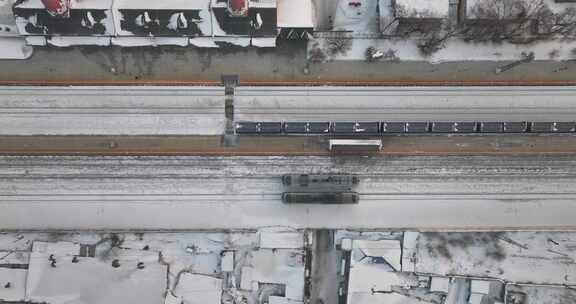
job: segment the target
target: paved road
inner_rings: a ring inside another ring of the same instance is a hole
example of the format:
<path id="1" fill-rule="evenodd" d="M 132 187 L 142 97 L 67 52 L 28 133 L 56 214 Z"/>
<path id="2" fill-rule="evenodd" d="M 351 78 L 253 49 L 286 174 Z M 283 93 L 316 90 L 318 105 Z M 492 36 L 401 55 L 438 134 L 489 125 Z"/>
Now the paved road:
<path id="1" fill-rule="evenodd" d="M 334 243 L 334 231 L 321 229 L 314 232 L 314 244 L 312 256 L 311 291 L 310 304 L 319 304 L 338 303 L 339 282 L 338 271 L 338 260 L 339 256 Z"/>
<path id="2" fill-rule="evenodd" d="M 402 121 L 483 121 L 520 121 L 524 120 L 541 121 L 574 121 L 576 110 L 572 103 L 576 95 L 576 87 L 341 87 L 238 87 L 235 102 L 235 120 L 240 121 L 371 121 L 377 120 Z M 224 92 L 222 87 L 181 87 L 14 87 L 0 87 L 0 135 L 217 135 L 223 133 L 225 124 L 224 107 Z"/>
<path id="3" fill-rule="evenodd" d="M 269 226 L 287 226 L 299 228 L 351 228 L 470 229 L 506 229 L 575 228 L 573 217 L 576 211 L 576 193 L 572 185 L 576 182 L 576 161 L 572 158 L 509 158 L 469 157 L 465 158 L 417 157 L 404 158 L 366 157 L 339 158 L 319 157 L 123 157 L 113 158 L 91 157 L 0 157 L 0 229 L 242 229 Z M 280 200 L 281 186 L 280 175 L 288 173 L 356 173 L 362 178 L 357 190 L 362 195 L 359 205 L 335 206 L 305 205 L 283 205 Z"/>

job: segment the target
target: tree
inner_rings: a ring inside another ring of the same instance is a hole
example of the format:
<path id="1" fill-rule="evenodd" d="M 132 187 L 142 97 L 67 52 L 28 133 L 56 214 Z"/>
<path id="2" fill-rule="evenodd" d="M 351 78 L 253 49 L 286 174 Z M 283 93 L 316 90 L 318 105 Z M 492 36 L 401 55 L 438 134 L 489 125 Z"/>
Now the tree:
<path id="1" fill-rule="evenodd" d="M 479 0 L 470 10 L 467 20 L 459 33 L 466 41 L 487 41 L 496 42 L 509 41 L 515 43 L 529 43 L 534 41 L 558 37 L 567 38 L 573 36 L 576 32 L 576 8 L 571 7 L 558 12 L 553 12 L 544 0 Z"/>
<path id="2" fill-rule="evenodd" d="M 329 54 L 333 56 L 339 54 L 345 54 L 351 49 L 352 45 L 352 41 L 353 40 L 348 37 L 340 36 L 334 36 L 336 37 L 331 37 L 326 39 L 326 46 Z"/>

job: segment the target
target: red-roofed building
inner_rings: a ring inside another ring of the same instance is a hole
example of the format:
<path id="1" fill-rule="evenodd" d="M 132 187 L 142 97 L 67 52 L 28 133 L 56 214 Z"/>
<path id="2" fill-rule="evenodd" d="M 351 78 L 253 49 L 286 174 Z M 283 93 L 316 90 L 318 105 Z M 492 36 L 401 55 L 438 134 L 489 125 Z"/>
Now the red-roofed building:
<path id="1" fill-rule="evenodd" d="M 231 16 L 236 17 L 246 17 L 248 14 L 248 1 L 246 0 L 228 0 L 228 9 Z"/>
<path id="2" fill-rule="evenodd" d="M 42 0 L 42 2 L 50 15 L 59 17 L 68 18 L 70 14 L 70 0 Z"/>

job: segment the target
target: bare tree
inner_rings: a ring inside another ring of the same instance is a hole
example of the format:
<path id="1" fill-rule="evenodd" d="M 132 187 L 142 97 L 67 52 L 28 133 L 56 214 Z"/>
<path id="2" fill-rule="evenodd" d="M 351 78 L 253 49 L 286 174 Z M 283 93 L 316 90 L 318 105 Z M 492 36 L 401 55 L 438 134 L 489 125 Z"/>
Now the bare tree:
<path id="1" fill-rule="evenodd" d="M 546 0 L 476 0 L 472 7 L 468 10 L 466 20 L 457 26 L 441 21 L 437 18 L 414 18 L 406 20 L 398 17 L 389 24 L 394 24 L 394 35 L 400 37 L 418 37 L 418 47 L 422 55 L 429 56 L 443 48 L 449 39 L 458 37 L 466 41 L 500 43 L 504 41 L 519 44 L 527 44 L 538 40 L 557 39 L 576 39 L 576 8 L 571 7 L 560 10 L 552 10 L 548 5 Z M 397 7 L 396 12 L 403 16 L 412 16 L 404 7 Z"/>
<path id="2" fill-rule="evenodd" d="M 466 21 L 459 34 L 467 41 L 485 41 L 498 42 L 507 41 L 515 43 L 529 43 L 534 41 L 558 37 L 567 38 L 573 36 L 576 32 L 576 9 L 571 7 L 559 12 L 553 12 L 544 0 L 479 0 L 471 9 Z"/>
<path id="3" fill-rule="evenodd" d="M 353 40 L 348 37 L 338 36 L 334 37 L 331 37 L 326 39 L 326 44 L 327 50 L 330 55 L 345 54 L 351 49 L 352 45 L 352 41 Z"/>
<path id="4" fill-rule="evenodd" d="M 313 63 L 321 63 L 326 60 L 326 55 L 323 50 L 323 49 L 319 48 L 321 47 L 317 44 L 316 44 L 310 49 L 309 54 L 309 61 Z"/>

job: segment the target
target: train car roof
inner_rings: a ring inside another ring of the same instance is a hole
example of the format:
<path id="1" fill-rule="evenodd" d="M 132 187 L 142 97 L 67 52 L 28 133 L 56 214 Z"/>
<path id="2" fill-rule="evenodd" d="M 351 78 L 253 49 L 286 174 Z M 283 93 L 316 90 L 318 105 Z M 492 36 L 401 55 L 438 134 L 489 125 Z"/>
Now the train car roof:
<path id="1" fill-rule="evenodd" d="M 111 9 L 113 4 L 113 0 L 71 0 L 71 9 L 100 9 L 104 10 Z M 26 0 L 16 5 L 17 8 L 28 9 L 47 9 L 42 2 L 42 0 Z"/>

